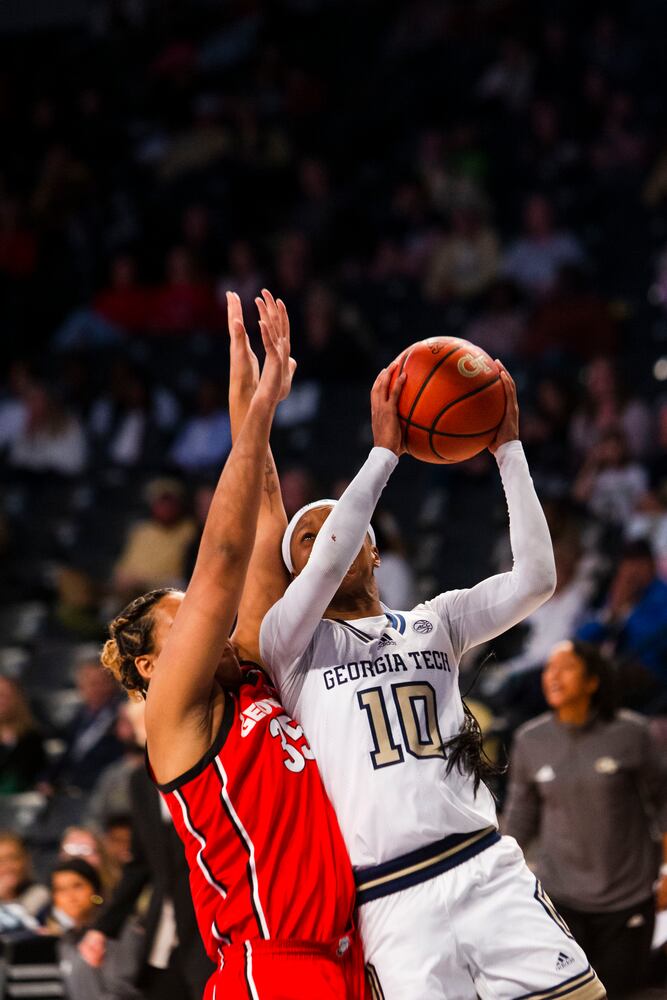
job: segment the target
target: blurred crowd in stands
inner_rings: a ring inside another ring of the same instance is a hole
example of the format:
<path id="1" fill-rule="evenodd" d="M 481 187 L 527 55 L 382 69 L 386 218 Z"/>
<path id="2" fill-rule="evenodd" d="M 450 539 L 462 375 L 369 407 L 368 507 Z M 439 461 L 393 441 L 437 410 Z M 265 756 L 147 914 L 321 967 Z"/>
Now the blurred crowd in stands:
<path id="1" fill-rule="evenodd" d="M 142 858 L 132 820 L 131 779 L 143 757 L 133 712 L 96 664 L 106 619 L 147 587 L 186 584 L 215 481 L 231 444 L 227 400 L 225 289 L 240 293 L 253 343 L 259 345 L 253 297 L 267 284 L 289 306 L 298 371 L 293 393 L 279 410 L 274 442 L 288 514 L 320 495 L 337 495 L 355 472 L 370 443 L 368 392 L 376 372 L 409 343 L 438 333 L 467 337 L 507 363 L 519 386 L 522 438 L 553 535 L 558 571 L 557 593 L 544 608 L 462 666 L 465 690 L 486 662 L 472 693 L 491 736 L 508 744 L 516 727 L 545 709 L 540 673 L 555 643 L 575 636 L 597 644 L 612 661 L 622 704 L 646 715 L 663 747 L 667 745 L 667 82 L 663 69 L 667 8 L 657 0 L 634 3 L 500 0 L 279 0 L 190 0 L 95 0 L 84 24 L 0 39 L 0 807 L 0 896 L 21 901 L 33 916 L 80 938 L 124 871 L 123 921 L 152 879 L 172 901 L 179 893 Z M 510 559 L 504 502 L 493 460 L 485 453 L 459 467 L 440 468 L 403 460 L 377 516 L 382 598 L 396 608 L 506 568 Z M 193 926 L 178 933 L 180 998 L 202 979 Z M 164 961 L 129 935 L 124 946 L 154 979 L 143 988 L 168 998 Z M 163 906 L 152 932 L 175 940 L 174 916 L 165 932 Z"/>

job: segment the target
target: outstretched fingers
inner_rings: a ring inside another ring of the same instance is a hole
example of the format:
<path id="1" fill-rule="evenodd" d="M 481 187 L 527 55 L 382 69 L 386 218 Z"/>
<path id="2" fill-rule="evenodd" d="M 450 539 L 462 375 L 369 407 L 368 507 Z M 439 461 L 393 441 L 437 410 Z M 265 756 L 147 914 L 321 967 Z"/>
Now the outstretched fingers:
<path id="1" fill-rule="evenodd" d="M 381 400 L 386 400 L 387 396 L 387 388 L 389 379 L 387 369 L 383 368 L 379 373 L 371 389 L 371 396 L 376 399 Z"/>
<path id="2" fill-rule="evenodd" d="M 241 300 L 237 293 L 228 290 L 226 294 L 227 304 L 228 327 L 230 336 L 239 338 L 242 336 L 247 336 L 243 319 L 243 314 Z"/>
<path id="3" fill-rule="evenodd" d="M 282 299 L 277 299 L 277 305 L 281 326 L 288 339 L 290 336 L 290 327 L 289 318 L 285 304 Z"/>
<path id="4" fill-rule="evenodd" d="M 496 362 L 499 367 L 501 380 L 504 386 L 506 394 L 515 404 L 517 400 L 517 393 L 515 381 L 502 362 L 496 358 Z"/>
<path id="5" fill-rule="evenodd" d="M 390 390 L 390 400 L 397 408 L 399 398 L 408 375 L 404 372 L 399 374 Z"/>

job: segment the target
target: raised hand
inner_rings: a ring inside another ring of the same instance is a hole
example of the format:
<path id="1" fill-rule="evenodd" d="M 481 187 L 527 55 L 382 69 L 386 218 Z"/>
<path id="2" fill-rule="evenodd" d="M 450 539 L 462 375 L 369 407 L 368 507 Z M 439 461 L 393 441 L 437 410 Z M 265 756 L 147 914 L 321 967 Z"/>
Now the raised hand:
<path id="1" fill-rule="evenodd" d="M 106 953 L 106 938 L 104 934 L 95 930 L 89 930 L 84 936 L 78 946 L 79 953 L 90 966 L 95 967 L 99 967 L 103 964 Z"/>
<path id="2" fill-rule="evenodd" d="M 406 373 L 400 374 L 391 388 L 391 382 L 397 363 L 395 362 L 387 368 L 382 370 L 378 376 L 371 390 L 371 409 L 373 436 L 375 446 L 384 447 L 392 451 L 398 456 L 405 454 L 404 437 L 398 415 L 398 400 L 406 378 Z"/>
<path id="3" fill-rule="evenodd" d="M 230 391 L 238 396 L 252 396 L 257 387 L 259 380 L 259 363 L 251 347 L 244 323 L 241 301 L 237 293 L 229 291 L 226 293 L 227 303 L 228 325 L 230 337 Z"/>
<path id="4" fill-rule="evenodd" d="M 519 411 L 516 388 L 514 381 L 502 363 L 496 359 L 500 369 L 500 375 L 505 392 L 506 400 L 505 414 L 492 443 L 487 447 L 493 455 L 501 445 L 519 438 Z"/>
<path id="5" fill-rule="evenodd" d="M 290 327 L 286 307 L 280 298 L 276 301 L 267 289 L 262 289 L 262 297 L 255 300 L 260 316 L 259 324 L 266 355 L 258 387 L 258 393 L 276 404 L 289 394 L 296 363 L 290 356 Z"/>

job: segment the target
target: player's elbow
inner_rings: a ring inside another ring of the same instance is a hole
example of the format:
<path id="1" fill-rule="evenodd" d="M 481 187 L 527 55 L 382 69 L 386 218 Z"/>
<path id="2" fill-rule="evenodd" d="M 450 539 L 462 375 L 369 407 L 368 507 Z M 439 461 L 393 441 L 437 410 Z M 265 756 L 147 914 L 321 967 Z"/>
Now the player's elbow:
<path id="1" fill-rule="evenodd" d="M 557 582 L 556 569 L 552 550 L 543 558 L 535 561 L 531 575 L 530 586 L 532 598 L 536 601 L 538 606 L 549 600 L 555 591 Z"/>

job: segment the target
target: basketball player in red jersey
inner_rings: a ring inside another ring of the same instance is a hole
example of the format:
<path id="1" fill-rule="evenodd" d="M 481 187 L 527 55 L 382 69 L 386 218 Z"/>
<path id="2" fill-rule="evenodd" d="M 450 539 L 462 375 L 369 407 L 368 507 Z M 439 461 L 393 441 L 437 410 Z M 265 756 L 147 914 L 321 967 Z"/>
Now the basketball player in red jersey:
<path id="1" fill-rule="evenodd" d="M 185 594 L 168 590 L 154 591 L 135 600 L 111 624 L 102 659 L 127 689 L 146 697 L 147 744 L 151 770 L 186 848 L 197 920 L 208 954 L 219 967 L 206 988 L 205 999 L 298 1000 L 355 1000 L 366 996 L 362 954 L 352 925 L 354 882 L 342 837 L 301 727 L 286 715 L 261 668 L 238 662 L 257 655 L 258 622 L 287 582 L 270 561 L 279 559 L 275 522 L 285 520 L 277 499 L 277 477 L 267 441 L 277 403 L 288 394 L 294 365 L 289 356 L 289 326 L 284 306 L 266 293 L 258 303 L 266 360 L 255 389 L 255 362 L 243 327 L 238 297 L 230 297 L 232 413 L 236 423 L 247 405 L 247 411 L 212 500 L 193 576 Z M 374 431 L 382 438 L 383 418 L 397 402 L 385 394 Z M 232 644 L 227 638 L 238 610 L 238 621 Z"/>

